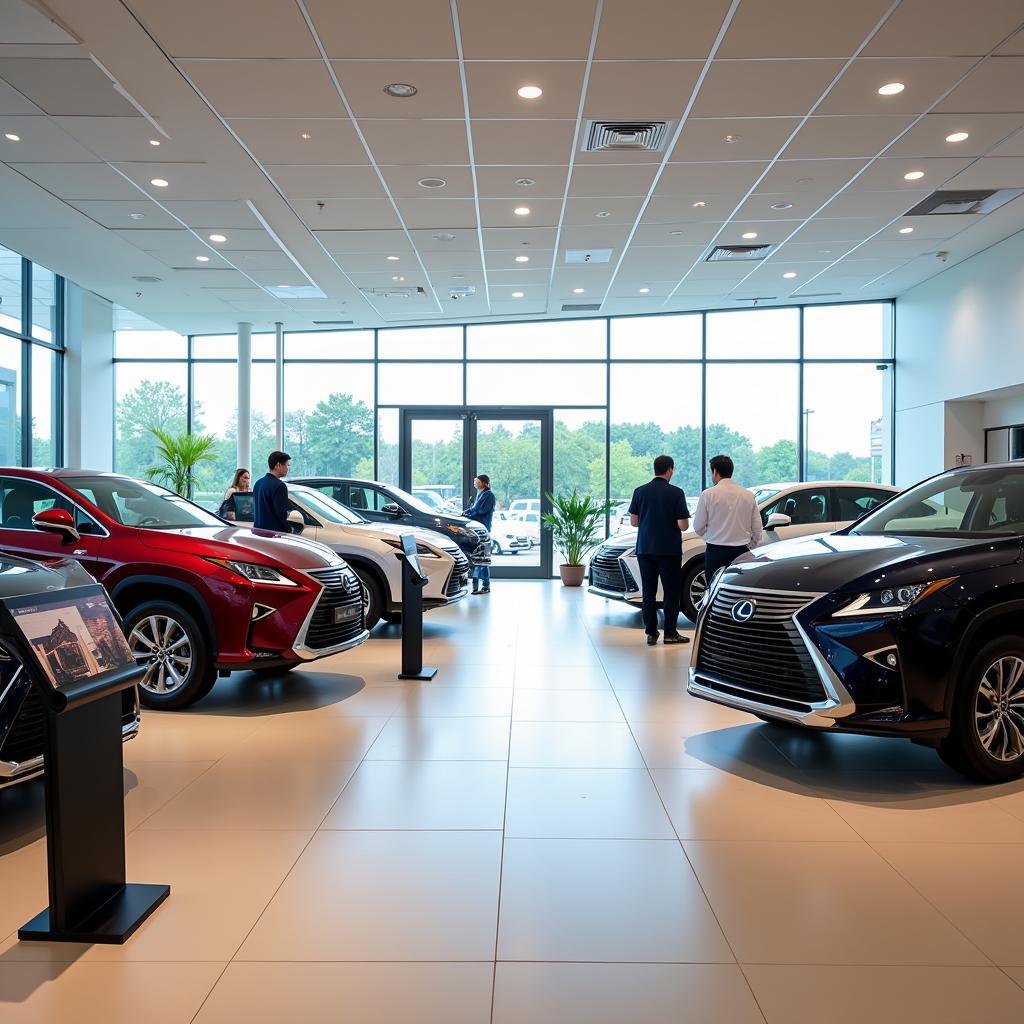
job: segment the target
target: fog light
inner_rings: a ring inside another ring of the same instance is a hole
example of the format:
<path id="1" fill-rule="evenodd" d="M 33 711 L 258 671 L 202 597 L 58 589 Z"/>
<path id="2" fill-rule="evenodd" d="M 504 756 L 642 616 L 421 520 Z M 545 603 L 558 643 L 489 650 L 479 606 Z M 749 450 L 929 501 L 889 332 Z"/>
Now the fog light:
<path id="1" fill-rule="evenodd" d="M 888 667 L 895 669 L 897 667 L 898 661 L 897 655 L 893 652 L 889 652 L 886 656 L 885 660 Z"/>

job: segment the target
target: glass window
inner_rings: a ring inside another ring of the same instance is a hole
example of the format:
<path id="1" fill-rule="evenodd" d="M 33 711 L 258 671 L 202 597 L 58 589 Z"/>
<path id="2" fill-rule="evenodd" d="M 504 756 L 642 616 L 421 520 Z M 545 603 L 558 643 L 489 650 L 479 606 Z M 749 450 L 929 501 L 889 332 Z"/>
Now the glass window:
<path id="1" fill-rule="evenodd" d="M 20 335 L 23 331 L 22 314 L 22 256 L 0 245 L 0 328 Z"/>
<path id="2" fill-rule="evenodd" d="M 775 309 L 750 309 L 707 314 L 707 359 L 795 359 L 799 357 L 799 310 L 791 308 Z"/>
<path id="3" fill-rule="evenodd" d="M 56 370 L 58 358 L 57 352 L 41 346 L 33 345 L 31 354 L 32 364 L 31 390 L 32 438 L 32 464 L 36 466 L 53 466 L 59 463 L 56 433 L 56 387 L 58 378 Z"/>
<path id="4" fill-rule="evenodd" d="M 851 487 L 833 488 L 834 514 L 837 521 L 848 522 L 855 520 L 891 497 L 893 492 L 878 489 Z"/>
<path id="5" fill-rule="evenodd" d="M 254 333 L 251 337 L 251 354 L 253 360 L 274 360 L 276 357 L 276 336 L 272 333 Z"/>
<path id="6" fill-rule="evenodd" d="M 192 337 L 192 358 L 199 360 L 214 359 L 237 360 L 237 334 L 225 334 L 223 335 L 197 335 Z"/>
<path id="7" fill-rule="evenodd" d="M 399 481 L 399 460 L 398 456 L 399 438 L 399 410 L 395 408 L 385 408 L 378 411 L 378 451 L 376 479 L 383 483 L 397 485 Z"/>
<path id="8" fill-rule="evenodd" d="M 798 480 L 797 432 L 799 367 L 795 365 L 735 364 L 708 364 L 707 369 L 706 449 L 708 458 L 718 454 L 731 455 L 735 465 L 734 476 L 738 483 L 748 487 Z"/>
<path id="9" fill-rule="evenodd" d="M 603 319 L 524 323 L 475 325 L 467 327 L 467 357 L 471 359 L 553 359 L 604 359 L 606 355 L 606 323 Z"/>
<path id="10" fill-rule="evenodd" d="M 357 511 L 380 511 L 386 504 L 390 504 L 393 500 L 387 495 L 373 487 L 357 485 L 348 485 L 348 506 Z"/>
<path id="11" fill-rule="evenodd" d="M 468 364 L 467 375 L 467 400 L 469 404 L 498 405 L 513 402 L 518 405 L 561 406 L 604 405 L 606 400 L 606 363 L 487 363 Z"/>
<path id="12" fill-rule="evenodd" d="M 188 428 L 187 367 L 185 363 L 118 363 L 115 368 L 116 415 L 115 420 L 115 470 L 133 477 L 142 476 L 155 462 L 156 439 L 152 432 L 154 427 L 172 434 L 184 433 Z"/>
<path id="13" fill-rule="evenodd" d="M 374 359 L 374 337 L 372 331 L 330 331 L 285 333 L 285 359 Z"/>
<path id="14" fill-rule="evenodd" d="M 761 509 L 762 523 L 767 524 L 768 517 L 776 512 L 789 516 L 792 526 L 823 524 L 831 522 L 828 501 L 828 491 L 824 488 L 803 489 L 787 494 Z"/>
<path id="15" fill-rule="evenodd" d="M 57 506 L 70 512 L 73 504 L 50 488 L 37 481 L 6 476 L 0 483 L 3 493 L 0 503 L 0 527 L 11 530 L 34 530 L 32 518 L 37 513 Z"/>
<path id="16" fill-rule="evenodd" d="M 575 490 L 601 501 L 605 499 L 605 446 L 606 418 L 603 410 L 560 410 L 555 411 L 554 419 L 553 470 L 555 494 L 567 494 Z"/>
<path id="17" fill-rule="evenodd" d="M 312 488 L 297 490 L 290 488 L 290 495 L 294 503 L 303 511 L 307 511 L 318 517 L 323 522 L 342 525 L 353 525 L 367 522 L 362 517 L 355 514 L 347 507 L 324 494 L 322 491 Z"/>
<path id="18" fill-rule="evenodd" d="M 378 335 L 378 354 L 380 359 L 461 359 L 463 354 L 463 332 L 461 327 L 442 327 L 438 328 L 382 330 Z"/>
<path id="19" fill-rule="evenodd" d="M 381 364 L 378 369 L 378 400 L 381 404 L 394 405 L 461 405 L 463 401 L 463 364 L 415 363 L 397 363 L 393 364 Z"/>
<path id="20" fill-rule="evenodd" d="M 0 465 L 22 465 L 21 440 L 21 370 L 22 342 L 5 336 L 0 336 Z"/>
<path id="21" fill-rule="evenodd" d="M 184 359 L 187 355 L 187 338 L 174 332 L 157 329 L 149 330 L 142 330 L 130 328 L 123 328 L 115 332 L 115 358 L 124 359 Z"/>
<path id="22" fill-rule="evenodd" d="M 223 527 L 223 521 L 195 504 L 162 487 L 146 482 L 108 476 L 104 477 L 68 478 L 67 483 L 114 520 L 124 525 L 152 529 L 176 529 L 201 526 Z"/>
<path id="23" fill-rule="evenodd" d="M 53 273 L 37 264 L 32 265 L 31 333 L 33 338 L 53 344 L 58 337 L 56 287 L 56 278 Z"/>
<path id="24" fill-rule="evenodd" d="M 212 461 L 202 463 L 193 475 L 193 497 L 196 502 L 210 509 L 218 508 L 237 467 L 237 413 L 238 367 L 236 362 L 199 364 L 193 365 L 193 388 L 192 433 L 212 435 L 216 440 Z"/>
<path id="25" fill-rule="evenodd" d="M 251 369 L 251 384 L 250 437 L 252 466 L 247 468 L 254 472 L 254 479 L 263 475 L 267 467 L 267 456 L 277 448 L 276 415 L 276 366 L 271 363 L 253 363 Z M 230 475 L 223 484 L 221 498 L 230 481 Z"/>
<path id="26" fill-rule="evenodd" d="M 700 314 L 677 315 L 621 318 L 611 320 L 611 358 L 616 359 L 702 359 L 702 318 Z"/>
<path id="27" fill-rule="evenodd" d="M 804 358 L 888 358 L 892 352 L 892 317 L 890 303 L 864 303 L 838 306 L 806 306 L 804 313 Z"/>

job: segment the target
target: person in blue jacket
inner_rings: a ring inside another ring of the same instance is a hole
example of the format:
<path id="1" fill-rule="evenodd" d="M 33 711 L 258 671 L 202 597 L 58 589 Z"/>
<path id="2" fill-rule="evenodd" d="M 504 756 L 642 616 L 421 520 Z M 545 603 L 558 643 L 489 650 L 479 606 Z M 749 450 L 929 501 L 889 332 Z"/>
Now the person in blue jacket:
<path id="1" fill-rule="evenodd" d="M 496 501 L 490 486 L 490 478 L 485 474 L 480 474 L 472 481 L 478 493 L 474 502 L 463 514 L 472 520 L 481 523 L 490 533 Z M 473 571 L 473 594 L 486 594 L 490 592 L 490 565 L 476 565 Z"/>

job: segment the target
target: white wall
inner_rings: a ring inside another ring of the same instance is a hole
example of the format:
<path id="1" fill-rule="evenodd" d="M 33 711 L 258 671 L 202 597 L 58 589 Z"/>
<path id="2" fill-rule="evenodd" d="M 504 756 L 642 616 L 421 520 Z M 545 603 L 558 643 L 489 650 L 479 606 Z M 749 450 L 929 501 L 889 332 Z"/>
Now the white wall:
<path id="1" fill-rule="evenodd" d="M 908 291 L 896 300 L 896 483 L 904 486 L 949 467 L 958 452 L 972 453 L 975 465 L 984 459 L 983 427 L 1002 412 L 995 401 L 985 402 L 986 393 L 1024 383 L 1024 231 Z"/>
<path id="2" fill-rule="evenodd" d="M 112 469 L 114 430 L 113 307 L 109 301 L 68 281 L 66 287 L 66 329 L 64 431 L 64 463 L 66 467 L 108 471 Z"/>

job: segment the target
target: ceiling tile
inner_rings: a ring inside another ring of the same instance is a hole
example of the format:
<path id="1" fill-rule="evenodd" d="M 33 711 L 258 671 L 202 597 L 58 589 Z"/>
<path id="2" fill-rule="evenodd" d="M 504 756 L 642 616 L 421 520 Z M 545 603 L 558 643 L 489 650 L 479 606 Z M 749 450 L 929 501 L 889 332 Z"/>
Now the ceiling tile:
<path id="1" fill-rule="evenodd" d="M 763 118 L 759 119 L 725 118 L 697 119 L 691 118 L 686 123 L 670 158 L 673 162 L 688 161 L 737 161 L 768 160 L 773 158 L 799 123 L 797 118 Z"/>
<path id="2" fill-rule="evenodd" d="M 568 166 L 537 166 L 533 165 L 487 166 L 477 165 L 477 184 L 481 197 L 521 199 L 528 200 L 532 197 L 549 198 L 559 198 L 564 197 Z M 516 184 L 517 179 L 529 179 L 535 183 L 531 186 L 524 187 Z"/>
<path id="3" fill-rule="evenodd" d="M 592 66 L 585 103 L 585 117 L 604 120 L 617 119 L 643 120 L 666 119 L 678 119 L 684 111 L 703 64 L 701 61 L 624 61 L 596 63 Z"/>
<path id="4" fill-rule="evenodd" d="M 852 186 L 857 191 L 886 191 L 932 189 L 941 187 L 945 181 L 957 174 L 970 163 L 970 159 L 942 158 L 918 158 L 904 157 L 877 160 L 868 167 Z M 904 174 L 924 171 L 924 177 L 913 181 L 905 181 Z"/>
<path id="5" fill-rule="evenodd" d="M 510 264 L 508 254 L 497 258 L 491 253 L 487 253 L 488 281 L 491 285 L 498 287 L 520 288 L 546 286 L 551 278 L 551 253 L 547 254 L 547 263 L 520 267 Z"/>
<path id="6" fill-rule="evenodd" d="M 886 157 L 975 157 L 980 156 L 1024 125 L 1024 113 L 1018 114 L 930 114 L 922 119 L 886 153 Z M 967 131 L 970 138 L 958 143 L 950 143 L 945 141 L 948 134 Z"/>
<path id="7" fill-rule="evenodd" d="M 1024 131 L 1019 131 L 1012 136 L 992 151 L 990 155 L 996 157 L 1015 157 L 1024 156 Z"/>
<path id="8" fill-rule="evenodd" d="M 514 250 L 527 248 L 544 250 L 554 248 L 557 231 L 555 226 L 541 227 L 525 227 L 518 225 L 511 227 L 485 227 L 483 231 L 484 243 L 487 249 Z"/>
<path id="9" fill-rule="evenodd" d="M 472 199 L 415 198 L 398 198 L 397 202 L 402 216 L 408 228 L 444 230 L 452 230 L 459 228 L 475 227 L 477 221 L 475 205 Z"/>
<path id="10" fill-rule="evenodd" d="M 132 184 L 110 167 L 101 163 L 37 163 L 22 165 L 18 169 L 20 173 L 60 198 L 66 200 L 121 200 L 145 202 L 145 198 Z"/>
<path id="11" fill-rule="evenodd" d="M 813 215 L 830 197 L 831 192 L 769 193 L 755 192 L 743 204 L 735 216 L 738 221 L 763 220 L 782 220 L 805 219 Z M 773 206 L 788 207 L 783 209 L 772 209 Z"/>
<path id="12" fill-rule="evenodd" d="M 619 197 L 637 196 L 642 197 L 648 193 L 657 169 L 656 165 L 613 165 L 609 166 L 581 165 L 574 168 L 570 184 L 570 195 L 575 198 L 592 196 Z"/>
<path id="13" fill-rule="evenodd" d="M 947 184 L 951 188 L 979 189 L 996 188 L 1024 188 L 1024 156 L 1017 157 L 983 158 L 972 165 Z"/>
<path id="14" fill-rule="evenodd" d="M 805 224 L 794 237 L 794 242 L 800 243 L 815 242 L 827 243 L 846 241 L 859 241 L 883 228 L 889 220 L 889 216 L 832 218 L 818 217 Z"/>
<path id="15" fill-rule="evenodd" d="M 466 70 L 470 115 L 475 118 L 536 118 L 540 119 L 577 118 L 584 68 L 583 62 L 539 62 L 503 61 L 495 63 L 467 62 Z M 517 89 L 525 85 L 534 85 L 543 88 L 543 95 L 535 100 L 526 100 L 518 96 Z"/>
<path id="16" fill-rule="evenodd" d="M 841 193 L 826 206 L 821 215 L 826 218 L 840 218 L 861 217 L 868 218 L 881 217 L 890 218 L 900 216 L 930 194 L 930 190 L 908 189 L 896 191 L 856 191 L 848 190 Z"/>
<path id="17" fill-rule="evenodd" d="M 227 255 L 234 265 L 247 273 L 254 271 L 290 271 L 294 266 L 289 258 L 282 252 L 277 251 L 241 252 L 232 252 Z"/>
<path id="18" fill-rule="evenodd" d="M 684 17 L 680 17 L 679 0 L 605 0 L 595 56 L 601 59 L 704 59 L 709 53 L 729 6 L 729 0 L 705 0 L 687 7 Z"/>
<path id="19" fill-rule="evenodd" d="M 561 235 L 561 243 L 564 247 L 576 249 L 609 248 L 620 250 L 625 243 L 631 229 L 630 224 L 606 225 L 571 225 L 564 228 Z"/>
<path id="20" fill-rule="evenodd" d="M 865 54 L 871 56 L 933 56 L 985 54 L 1017 26 L 1022 18 L 1020 0 L 989 0 L 971 8 L 966 18 L 962 0 L 904 0 L 865 49 Z"/>
<path id="21" fill-rule="evenodd" d="M 334 253 L 374 253 L 380 255 L 394 254 L 410 259 L 414 254 L 404 232 L 400 230 L 383 231 L 373 230 L 316 230 L 315 235 L 328 251 Z"/>
<path id="22" fill-rule="evenodd" d="M 214 200 L 184 201 L 172 201 L 161 203 L 172 213 L 194 229 L 207 228 L 211 230 L 258 228 L 259 223 L 253 214 L 243 202 L 218 201 Z"/>
<path id="23" fill-rule="evenodd" d="M 928 109 L 972 65 L 968 58 L 918 59 L 879 58 L 855 60 L 817 110 L 817 114 L 849 114 L 872 115 L 919 114 Z M 890 96 L 878 95 L 878 88 L 893 81 L 903 83 L 905 87 L 901 93 Z"/>
<path id="24" fill-rule="evenodd" d="M 397 166 L 387 165 L 380 168 L 387 182 L 389 189 L 393 196 L 420 198 L 434 197 L 439 198 L 474 198 L 474 191 L 471 167 L 443 166 Z M 418 181 L 434 178 L 448 182 L 443 187 L 427 188 L 419 185 Z"/>
<path id="25" fill-rule="evenodd" d="M 463 3 L 458 7 L 464 55 L 467 60 L 581 60 L 587 57 L 593 28 L 596 0 L 560 0 L 556 5 L 544 0 L 518 0 L 516 4 L 494 3 Z"/>
<path id="26" fill-rule="evenodd" d="M 731 215 L 743 199 L 745 190 L 727 195 L 708 192 L 699 192 L 669 196 L 655 196 L 645 211 L 644 221 L 654 223 L 710 221 L 716 219 L 721 220 Z"/>
<path id="27" fill-rule="evenodd" d="M 715 237 L 722 226 L 720 222 L 682 223 L 671 222 L 667 223 L 650 222 L 646 220 L 636 227 L 631 244 L 633 247 L 660 246 L 683 246 L 692 244 L 702 248 Z"/>
<path id="28" fill-rule="evenodd" d="M 101 225 L 111 229 L 136 227 L 140 225 L 155 229 L 180 227 L 179 222 L 158 206 L 140 195 L 138 201 L 110 201 L 100 200 L 74 201 L 71 205 Z M 136 220 L 131 217 L 132 213 L 143 214 L 143 220 Z"/>
<path id="29" fill-rule="evenodd" d="M 844 186 L 868 163 L 864 160 L 781 160 L 776 163 L 757 187 L 758 192 L 833 192 Z"/>
<path id="30" fill-rule="evenodd" d="M 287 118 L 247 118 L 233 119 L 229 124 L 257 159 L 264 163 L 284 164 L 289 163 L 308 164 L 317 163 L 352 164 L 368 163 L 368 158 L 351 121 L 346 117 L 304 120 Z"/>
<path id="31" fill-rule="evenodd" d="M 205 154 L 203 145 L 190 139 L 175 138 L 169 139 L 156 133 L 150 124 L 142 117 L 59 116 L 52 118 L 64 131 L 102 159 L 110 161 L 144 161 L 159 160 L 194 162 L 203 160 Z M 160 147 L 153 147 L 149 141 L 155 138 L 160 142 Z"/>
<path id="32" fill-rule="evenodd" d="M 721 232 L 715 240 L 716 245 L 741 245 L 754 242 L 755 239 L 743 238 L 744 234 L 756 234 L 756 244 L 779 244 L 796 230 L 803 222 L 795 221 L 749 221 L 741 222 L 733 221 L 724 225 Z"/>
<path id="33" fill-rule="evenodd" d="M 452 61 L 360 61 L 333 61 L 333 66 L 346 97 L 357 118 L 458 118 L 465 117 L 459 63 Z M 389 83 L 407 83 L 416 86 L 418 92 L 413 97 L 393 97 L 382 91 Z"/>
<path id="34" fill-rule="evenodd" d="M 286 165 L 266 164 L 266 170 L 289 199 L 368 198 L 381 198 L 385 194 L 375 171 L 369 166 L 305 165 L 292 164 Z"/>
<path id="35" fill-rule="evenodd" d="M 421 258 L 428 271 L 432 273 L 467 272 L 473 272 L 482 270 L 482 263 L 480 250 L 470 251 L 430 252 L 421 253 Z"/>
<path id="36" fill-rule="evenodd" d="M 42 109 L 32 102 L 7 83 L 0 79 L 0 116 L 19 115 L 27 116 L 42 113 Z"/>
<path id="37" fill-rule="evenodd" d="M 802 116 L 806 114 L 841 68 L 841 62 L 832 60 L 752 61 L 725 61 L 715 60 L 704 82 L 692 113 L 700 117 L 727 117 Z"/>
<path id="38" fill-rule="evenodd" d="M 136 112 L 129 102 L 116 92 L 110 79 L 89 59 L 58 59 L 36 60 L 25 58 L 2 58 L 0 62 L 0 77 L 48 114 L 79 115 L 132 115 Z"/>
<path id="39" fill-rule="evenodd" d="M 225 176 L 216 165 L 204 163 L 142 163 L 120 162 L 113 165 L 148 194 L 160 202 L 177 199 L 239 199 L 247 187 L 243 182 Z M 150 184 L 153 178 L 162 178 L 168 182 L 168 186 L 159 188 Z"/>
<path id="40" fill-rule="evenodd" d="M 431 229 L 411 229 L 410 234 L 417 249 L 422 254 L 428 254 L 433 252 L 442 253 L 454 250 L 465 251 L 479 251 L 479 240 L 477 231 L 475 226 L 451 231 L 439 231 Z M 455 236 L 449 239 L 447 235 Z M 442 235 L 437 239 L 435 235 Z"/>
<path id="41" fill-rule="evenodd" d="M 425 120 L 369 119 L 360 121 L 360 125 L 375 160 L 380 164 L 439 164 L 468 165 L 469 161 L 464 120 Z"/>
<path id="42" fill-rule="evenodd" d="M 597 222 L 596 213 L 608 211 L 612 216 L 600 219 L 609 224 L 634 222 L 644 200 L 635 198 L 587 198 L 569 199 L 566 207 L 563 224 L 593 224 Z"/>
<path id="43" fill-rule="evenodd" d="M 98 160 L 96 155 L 80 145 L 51 119 L 41 116 L 5 116 L 2 123 L 3 131 L 19 135 L 21 141 L 11 141 L 0 135 L 0 161 L 11 163 L 40 162 L 90 162 Z"/>
<path id="44" fill-rule="evenodd" d="M 485 227 L 507 227 L 512 228 L 557 225 L 562 205 L 561 200 L 546 199 L 530 200 L 523 205 L 531 212 L 525 216 L 518 216 L 513 211 L 516 207 L 515 203 L 509 200 L 488 199 L 481 201 L 480 206 L 482 222 Z"/>
<path id="45" fill-rule="evenodd" d="M 399 15 L 392 6 L 372 3 L 352 3 L 340 4 L 335 0 L 304 0 L 329 58 L 453 59 L 457 57 L 449 0 L 418 0 L 414 3 L 403 5 Z"/>
<path id="46" fill-rule="evenodd" d="M 809 118 L 785 151 L 786 159 L 865 158 L 875 157 L 913 121 L 910 114 L 903 115 L 817 116 Z"/>
<path id="47" fill-rule="evenodd" d="M 741 194 L 751 187 L 768 166 L 767 162 L 752 162 L 678 163 L 667 165 L 657 185 L 658 196 L 700 194 L 704 192 L 737 192 Z"/>
<path id="48" fill-rule="evenodd" d="M 487 120 L 475 119 L 472 124 L 474 154 L 478 164 L 510 165 L 518 162 L 557 165 L 565 165 L 570 158 L 576 122 L 565 120 Z"/>
<path id="49" fill-rule="evenodd" d="M 311 230 L 319 231 L 333 229 L 369 229 L 378 230 L 399 229 L 400 225 L 390 202 L 385 199 L 331 199 L 323 202 L 322 208 L 317 202 L 310 200 L 299 200 L 292 203 L 293 208 Z"/>
<path id="50" fill-rule="evenodd" d="M 183 68 L 222 117 L 230 119 L 248 117 L 293 118 L 340 117 L 346 112 L 322 61 L 264 60 L 248 59 L 243 60 L 185 60 L 181 62 Z"/>
<path id="51" fill-rule="evenodd" d="M 1024 55 L 1024 27 L 1017 32 L 1002 46 L 996 52 L 1001 55 L 1007 54 L 1014 55 Z M 1015 5 L 1015 0 L 1009 0 L 1010 3 Z"/>
<path id="52" fill-rule="evenodd" d="M 984 61 L 968 75 L 965 81 L 955 89 L 951 95 L 938 106 L 938 112 L 969 112 L 974 111 L 997 112 L 1024 112 L 1024 56 L 1000 56 L 990 58 Z"/>

